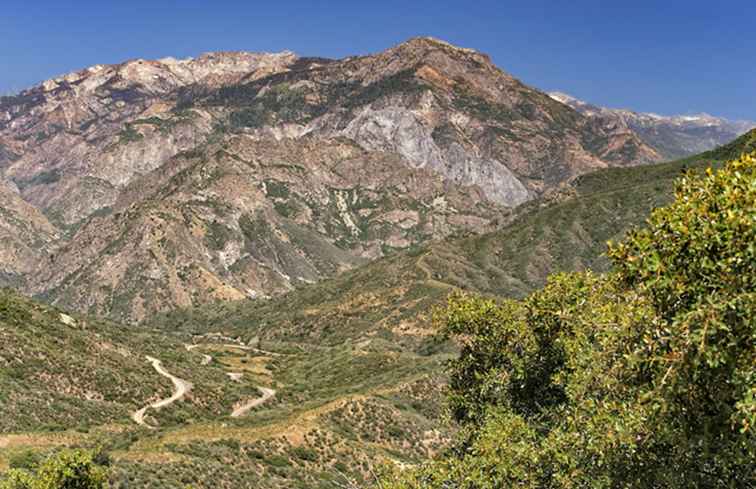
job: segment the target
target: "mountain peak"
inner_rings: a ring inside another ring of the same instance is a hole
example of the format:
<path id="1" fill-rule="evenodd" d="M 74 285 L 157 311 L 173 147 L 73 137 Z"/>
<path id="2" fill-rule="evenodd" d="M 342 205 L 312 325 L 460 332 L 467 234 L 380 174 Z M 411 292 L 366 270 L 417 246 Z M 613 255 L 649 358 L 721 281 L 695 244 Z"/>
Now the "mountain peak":
<path id="1" fill-rule="evenodd" d="M 451 49 L 467 53 L 479 53 L 477 50 L 469 48 L 460 47 L 444 40 L 429 36 L 420 36 L 411 38 L 397 46 L 416 47 L 420 47 L 424 48 L 431 47 L 437 48 L 439 47 Z"/>
<path id="2" fill-rule="evenodd" d="M 548 92 L 548 95 L 553 99 L 566 104 L 575 103 L 584 104 L 585 102 L 563 92 L 554 91 L 552 92 Z"/>
<path id="3" fill-rule="evenodd" d="M 489 56 L 473 49 L 457 46 L 443 40 L 432 37 L 414 37 L 373 56 L 381 58 L 387 57 L 392 58 L 400 58 L 406 62 L 412 63 L 423 62 L 432 62 L 440 59 L 453 60 L 458 62 L 473 61 L 477 64 L 489 65 L 493 66 Z"/>
<path id="4" fill-rule="evenodd" d="M 115 64 L 99 64 L 48 79 L 36 86 L 21 92 L 23 94 L 37 91 L 52 92 L 62 87 L 67 88 L 75 86 L 85 90 L 95 89 L 117 78 L 127 82 L 136 82 L 147 88 L 160 85 L 159 91 L 164 91 L 188 84 L 208 81 L 211 85 L 220 82 L 233 82 L 259 69 L 269 72 L 282 69 L 297 59 L 297 54 L 287 50 L 276 53 L 264 53 L 241 51 L 224 51 L 203 53 L 196 57 L 178 58 L 166 57 L 155 60 L 136 58 Z"/>
<path id="5" fill-rule="evenodd" d="M 0 102 L 0 177 L 15 183 L 19 197 L 48 215 L 54 231 L 66 236 L 43 251 L 54 257 L 55 265 L 26 285 L 31 293 L 54 293 L 57 302 L 137 321 L 158 310 L 210 301 L 275 295 L 384 254 L 455 233 L 486 230 L 511 209 L 595 168 L 638 164 L 655 160 L 657 155 L 625 127 L 603 128 L 502 71 L 484 54 L 434 38 L 414 38 L 379 53 L 336 60 L 297 57 L 292 53 L 217 52 L 187 59 L 133 60 L 115 65 L 100 65 Z M 14 277 L 44 261 L 28 252 Z M 104 281 L 113 288 L 89 288 Z"/>

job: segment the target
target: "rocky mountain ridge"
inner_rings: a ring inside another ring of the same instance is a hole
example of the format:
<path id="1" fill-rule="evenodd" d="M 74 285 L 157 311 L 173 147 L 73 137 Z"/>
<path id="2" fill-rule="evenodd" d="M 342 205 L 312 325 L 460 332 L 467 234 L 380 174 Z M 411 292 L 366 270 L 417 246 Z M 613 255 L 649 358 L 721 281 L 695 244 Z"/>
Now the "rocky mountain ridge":
<path id="1" fill-rule="evenodd" d="M 653 113 L 636 112 L 628 109 L 617 109 L 601 107 L 578 99 L 562 92 L 549 92 L 552 98 L 569 106 L 586 116 L 596 120 L 609 127 L 625 127 L 636 133 L 645 143 L 654 148 L 667 159 L 686 157 L 716 148 L 729 142 L 739 136 L 756 127 L 756 121 L 734 121 L 704 113 L 698 114 L 665 116 Z"/>
<path id="2" fill-rule="evenodd" d="M 334 60 L 298 57 L 293 54 L 212 53 L 190 60 L 130 61 L 119 65 L 94 67 L 51 80 L 13 97 L 0 97 L 0 178 L 28 208 L 29 219 L 51 237 L 14 247 L 13 259 L 2 262 L 4 282 L 22 284 L 24 290 L 66 307 L 134 321 L 171 307 L 281 293 L 399 249 L 453 234 L 490 230 L 507 221 L 515 207 L 594 169 L 641 164 L 661 159 L 658 153 L 625 127 L 606 127 L 528 86 L 494 66 L 486 55 L 430 38 L 417 38 L 377 54 Z M 0 215 L 1 228 L 11 229 L 11 217 Z"/>

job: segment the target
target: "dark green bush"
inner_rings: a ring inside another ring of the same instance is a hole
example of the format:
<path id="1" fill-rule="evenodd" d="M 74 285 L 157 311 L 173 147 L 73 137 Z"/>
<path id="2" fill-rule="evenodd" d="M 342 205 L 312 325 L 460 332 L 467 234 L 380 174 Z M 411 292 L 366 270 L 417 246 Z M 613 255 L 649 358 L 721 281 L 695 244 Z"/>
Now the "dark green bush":
<path id="1" fill-rule="evenodd" d="M 9 457 L 9 465 L 11 468 L 20 469 L 32 470 L 36 468 L 40 461 L 40 456 L 32 450 L 24 450 L 14 454 Z"/>
<path id="2" fill-rule="evenodd" d="M 301 446 L 299 447 L 295 447 L 291 452 L 299 459 L 305 461 L 313 462 L 318 459 L 318 455 L 317 451 L 313 449 L 308 447 Z"/>

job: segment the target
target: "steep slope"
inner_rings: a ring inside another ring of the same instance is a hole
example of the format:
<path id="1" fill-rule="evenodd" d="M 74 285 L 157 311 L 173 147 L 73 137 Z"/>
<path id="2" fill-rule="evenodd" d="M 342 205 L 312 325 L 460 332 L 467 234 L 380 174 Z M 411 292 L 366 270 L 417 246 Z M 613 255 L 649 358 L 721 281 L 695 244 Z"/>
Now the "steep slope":
<path id="1" fill-rule="evenodd" d="M 726 161 L 736 159 L 745 154 L 754 152 L 756 149 L 756 129 L 752 129 L 736 139 L 733 140 L 726 144 L 705 153 L 704 156 L 713 159 L 721 161 Z"/>
<path id="2" fill-rule="evenodd" d="M 51 431 L 130 422 L 130 414 L 152 400 L 170 397 L 171 383 L 157 373 L 145 356 L 149 355 L 163 360 L 172 371 L 184 378 L 192 379 L 195 388 L 184 403 L 183 409 L 199 419 L 223 415 L 234 403 L 257 394 L 253 386 L 229 383 L 223 370 L 215 366 L 200 367 L 199 356 L 186 350 L 180 338 L 137 329 L 124 336 L 122 326 L 89 317 L 69 315 L 59 310 L 30 300 L 7 289 L 0 289 L 0 404 L 3 414 L 0 424 L 0 447 L 4 446 L 2 434 L 32 431 L 36 432 Z"/>
<path id="3" fill-rule="evenodd" d="M 171 120 L 170 130 L 150 131 L 142 125 L 141 131 L 129 123 L 143 119 L 158 118 L 175 106 L 171 99 L 176 90 L 189 86 L 219 86 L 248 77 L 261 76 L 281 69 L 295 59 L 294 54 L 212 53 L 197 58 L 179 61 L 168 59 L 158 61 L 134 60 L 111 66 L 98 65 L 45 82 L 16 96 L 0 98 L 0 148 L 14 157 L 0 158 L 5 177 L 16 182 L 26 200 L 57 218 L 59 224 L 70 225 L 113 203 L 118 195 L 118 189 L 136 177 L 159 167 L 171 156 L 194 147 L 211 130 L 212 118 L 204 113 L 179 114 Z"/>
<path id="4" fill-rule="evenodd" d="M 38 265 L 45 261 L 47 257 L 43 250 L 58 237 L 57 230 L 39 210 L 21 198 L 15 185 L 11 182 L 0 180 L 0 244 L 0 287 L 9 285 L 22 286 L 33 273 Z"/>
<path id="5" fill-rule="evenodd" d="M 636 164 L 655 160 L 659 157 L 629 132 L 607 133 L 573 111 L 567 110 L 544 94 L 523 84 L 494 66 L 486 55 L 429 38 L 418 38 L 378 54 L 332 62 L 301 60 L 287 71 L 234 87 L 223 88 L 194 100 L 194 107 L 231 107 L 230 124 L 260 135 L 272 128 L 280 134 L 348 137 L 366 149 L 398 153 L 413 167 L 428 167 L 454 182 L 465 186 L 479 185 L 489 200 L 509 206 L 519 204 L 545 189 L 578 173 L 611 165 Z"/>
<path id="6" fill-rule="evenodd" d="M 277 54 L 218 53 L 191 60 L 132 61 L 116 66 L 97 66 L 0 100 L 0 171 L 19 188 L 19 195 L 44 213 L 62 238 L 39 249 L 42 259 L 27 258 L 18 270 L 35 270 L 39 263 L 55 263 L 29 274 L 25 290 L 65 307 L 137 322 L 156 311 L 213 301 L 273 295 L 325 277 L 396 250 L 457 233 L 487 231 L 508 220 L 513 207 L 533 199 L 582 173 L 611 166 L 633 166 L 660 158 L 631 131 L 607 129 L 496 68 L 485 55 L 428 38 L 414 39 L 376 55 L 330 60 L 297 57 L 289 52 Z"/>
<path id="7" fill-rule="evenodd" d="M 486 229 L 504 211 L 485 202 L 480 192 L 463 193 L 423 169 L 410 169 L 393 155 L 368 153 L 347 140 L 324 145 L 309 139 L 269 146 L 245 135 L 229 137 L 227 145 L 215 145 L 196 155 L 179 156 L 156 174 L 134 183 L 107 215 L 94 217 L 77 231 L 70 243 L 56 251 L 54 266 L 40 272 L 38 293 L 47 291 L 56 304 L 139 320 L 152 311 L 175 305 L 185 306 L 220 299 L 267 296 L 327 277 L 395 249 L 464 229 Z M 132 191 L 140 193 L 137 200 L 130 198 Z"/>
<path id="8" fill-rule="evenodd" d="M 638 135 L 644 142 L 666 158 L 671 159 L 689 156 L 706 151 L 727 143 L 753 128 L 756 127 L 756 121 L 733 121 L 705 114 L 686 116 L 662 116 L 651 113 L 640 113 L 622 109 L 612 109 L 597 106 L 559 92 L 551 92 L 551 97 L 571 107 L 605 127 L 621 127 L 628 128 Z"/>

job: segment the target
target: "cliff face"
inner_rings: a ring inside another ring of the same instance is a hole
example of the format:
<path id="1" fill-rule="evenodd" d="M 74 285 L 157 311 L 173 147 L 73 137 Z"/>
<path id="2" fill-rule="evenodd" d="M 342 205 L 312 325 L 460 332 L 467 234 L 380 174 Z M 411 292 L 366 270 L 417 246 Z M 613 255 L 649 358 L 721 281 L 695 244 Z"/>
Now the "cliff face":
<path id="1" fill-rule="evenodd" d="M 454 233 L 487 230 L 506 220 L 510 209 L 582 173 L 603 167 L 640 164 L 661 158 L 630 129 L 602 125 L 497 69 L 485 55 L 427 38 L 415 39 L 376 55 L 333 60 L 297 57 L 292 54 L 211 53 L 192 60 L 133 61 L 113 66 L 97 66 L 50 81 L 12 97 L 0 98 L 0 173 L 6 185 L 2 193 L 15 217 L 0 216 L 0 230 L 25 225 L 8 232 L 21 238 L 2 241 L 3 267 L 30 291 L 70 307 L 138 321 L 156 310 L 214 300 L 275 294 L 381 256 L 390 251 Z"/>
<path id="2" fill-rule="evenodd" d="M 24 286 L 38 265 L 42 264 L 47 257 L 43 250 L 50 245 L 59 237 L 56 229 L 39 210 L 21 198 L 15 185 L 11 182 L 0 180 L 0 244 L 0 287 L 9 286 Z"/>

